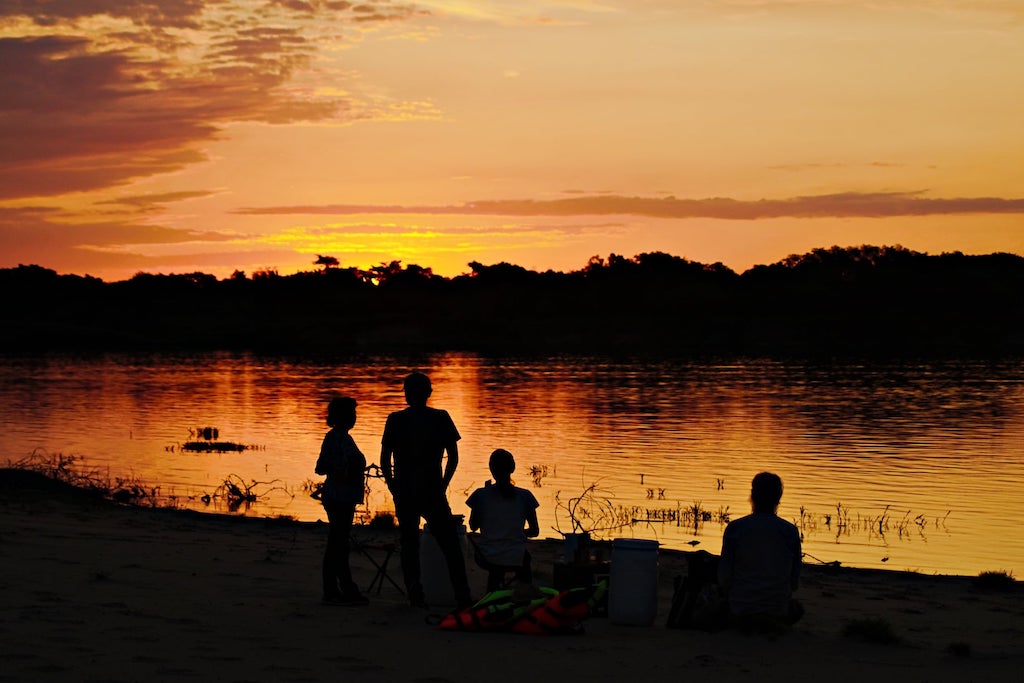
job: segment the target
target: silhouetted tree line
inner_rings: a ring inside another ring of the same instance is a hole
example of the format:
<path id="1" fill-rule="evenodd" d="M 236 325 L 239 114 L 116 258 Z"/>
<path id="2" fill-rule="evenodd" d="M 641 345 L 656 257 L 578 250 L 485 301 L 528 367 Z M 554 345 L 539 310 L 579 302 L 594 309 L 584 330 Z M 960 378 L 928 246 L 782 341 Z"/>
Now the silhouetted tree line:
<path id="1" fill-rule="evenodd" d="M 583 268 L 571 272 L 533 271 L 505 262 L 489 265 L 471 261 L 469 273 L 448 279 L 416 264 L 384 263 L 366 270 L 340 267 L 333 256 L 317 256 L 318 270 L 282 276 L 270 268 L 247 275 L 239 270 L 223 281 L 203 272 L 169 275 L 140 273 L 127 281 L 108 283 L 89 276 L 63 275 L 36 265 L 0 270 L 0 350 L 157 350 L 242 349 L 272 352 L 466 350 L 505 352 L 582 352 L 704 354 L 970 356 L 1024 353 L 1024 258 L 1010 254 L 970 256 L 957 252 L 934 256 L 897 247 L 821 248 L 738 274 L 719 263 L 708 265 L 660 252 L 591 258 Z"/>

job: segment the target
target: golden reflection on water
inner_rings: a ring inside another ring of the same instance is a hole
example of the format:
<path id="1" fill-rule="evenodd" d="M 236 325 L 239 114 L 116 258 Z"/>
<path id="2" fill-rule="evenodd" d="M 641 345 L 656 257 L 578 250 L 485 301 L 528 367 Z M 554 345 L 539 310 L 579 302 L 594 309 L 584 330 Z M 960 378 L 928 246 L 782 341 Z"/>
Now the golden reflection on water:
<path id="1" fill-rule="evenodd" d="M 321 507 L 305 493 L 323 434 L 325 401 L 335 393 L 347 393 L 360 401 L 354 438 L 371 462 L 379 461 L 379 437 L 387 414 L 404 406 L 400 380 L 412 369 L 425 370 L 434 380 L 433 406 L 449 409 L 461 432 L 460 465 L 449 495 L 455 513 L 466 513 L 464 499 L 487 479 L 488 453 L 501 446 L 516 455 L 518 484 L 531 487 L 541 504 L 540 519 L 544 535 L 573 530 L 563 504 L 594 486 L 584 506 L 601 527 L 631 522 L 602 535 L 657 539 L 668 547 L 718 549 L 725 519 L 746 514 L 749 479 L 763 468 L 779 473 L 787 486 L 779 513 L 802 526 L 808 561 L 839 561 L 846 565 L 970 574 L 993 569 L 1022 570 L 1024 547 L 1015 516 L 1024 480 L 1024 366 L 1021 362 L 865 365 L 823 365 L 753 361 L 717 363 L 661 362 L 577 357 L 497 360 L 461 353 L 409 358 L 376 357 L 342 360 L 267 358 L 233 354 L 8 358 L 0 371 L 5 409 L 0 444 L 4 458 L 17 460 L 34 450 L 79 455 L 106 477 L 136 477 L 191 508 L 223 506 L 216 491 L 229 475 L 251 483 L 261 498 L 249 513 L 322 519 Z M 186 453 L 179 447 L 198 426 L 217 426 L 222 439 L 256 446 L 242 453 Z M 392 505 L 381 480 L 370 479 L 369 513 Z"/>

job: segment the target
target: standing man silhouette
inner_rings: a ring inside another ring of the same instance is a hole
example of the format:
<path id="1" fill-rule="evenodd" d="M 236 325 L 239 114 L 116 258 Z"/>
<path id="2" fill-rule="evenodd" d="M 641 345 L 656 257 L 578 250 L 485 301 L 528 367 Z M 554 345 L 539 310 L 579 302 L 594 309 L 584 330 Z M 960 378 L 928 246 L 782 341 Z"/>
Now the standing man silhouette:
<path id="1" fill-rule="evenodd" d="M 401 540 L 401 557 L 404 581 L 411 605 L 426 607 L 420 576 L 419 545 L 419 526 L 421 517 L 425 519 L 446 560 L 456 601 L 460 607 L 471 603 L 464 557 L 458 540 L 457 527 L 446 497 L 446 491 L 458 465 L 457 441 L 461 438 L 448 412 L 426 406 L 433 389 L 428 376 L 417 372 L 409 375 L 404 382 L 404 392 L 408 407 L 388 415 L 382 439 L 381 464 L 384 478 L 394 499 Z M 447 456 L 442 473 L 442 462 L 446 451 Z"/>

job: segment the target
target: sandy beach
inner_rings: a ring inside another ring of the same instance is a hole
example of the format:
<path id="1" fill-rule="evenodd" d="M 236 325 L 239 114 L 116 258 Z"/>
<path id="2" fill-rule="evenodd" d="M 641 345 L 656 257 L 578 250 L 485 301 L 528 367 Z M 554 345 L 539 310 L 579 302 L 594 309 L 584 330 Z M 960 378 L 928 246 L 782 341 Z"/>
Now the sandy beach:
<path id="1" fill-rule="evenodd" d="M 935 576 L 807 565 L 799 594 L 808 614 L 788 634 L 766 635 L 667 629 L 664 624 L 672 596 L 672 579 L 685 571 L 685 552 L 661 551 L 659 559 L 658 617 L 651 627 L 614 625 L 604 617 L 590 617 L 581 635 L 550 637 L 444 631 L 429 623 L 431 615 L 407 605 L 402 595 L 387 582 L 364 608 L 323 606 L 320 601 L 319 571 L 327 525 L 118 505 L 58 486 L 31 473 L 0 471 L 0 658 L 0 681 L 310 681 L 331 680 L 447 682 L 478 681 L 615 681 L 684 678 L 721 681 L 867 680 L 882 681 L 1016 681 L 1024 664 L 1024 593 L 1018 583 L 999 589 L 982 587 L 973 577 Z M 560 539 L 547 539 L 531 544 L 537 583 L 550 584 L 553 565 L 563 552 Z M 847 623 L 868 618 L 883 619 L 898 640 L 883 644 L 844 634 Z M 367 559 L 355 552 L 351 558 L 357 583 L 368 586 L 376 571 Z M 390 533 L 359 529 L 359 537 L 372 542 L 388 542 Z M 485 575 L 469 562 L 473 589 L 482 593 Z M 401 582 L 396 555 L 390 574 Z"/>

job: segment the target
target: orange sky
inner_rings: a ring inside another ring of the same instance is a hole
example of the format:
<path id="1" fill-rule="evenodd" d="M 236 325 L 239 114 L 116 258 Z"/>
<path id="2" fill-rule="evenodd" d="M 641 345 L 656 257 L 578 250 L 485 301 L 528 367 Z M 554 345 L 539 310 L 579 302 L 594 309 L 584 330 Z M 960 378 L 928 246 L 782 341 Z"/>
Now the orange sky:
<path id="1" fill-rule="evenodd" d="M 1024 8 L 1019 0 L 912 0 L 890 3 L 817 0 L 441 0 L 354 3 L 328 0 L 25 0 L 0 3 L 0 268 L 26 263 L 117 281 L 140 271 L 229 273 L 272 267 L 283 273 L 312 269 L 317 254 L 334 255 L 345 266 L 365 267 L 398 258 L 450 276 L 468 271 L 467 262 L 510 262 L 534 269 L 578 270 L 590 256 L 660 251 L 742 270 L 821 246 L 898 245 L 925 252 L 1024 253 Z"/>

